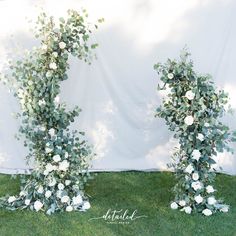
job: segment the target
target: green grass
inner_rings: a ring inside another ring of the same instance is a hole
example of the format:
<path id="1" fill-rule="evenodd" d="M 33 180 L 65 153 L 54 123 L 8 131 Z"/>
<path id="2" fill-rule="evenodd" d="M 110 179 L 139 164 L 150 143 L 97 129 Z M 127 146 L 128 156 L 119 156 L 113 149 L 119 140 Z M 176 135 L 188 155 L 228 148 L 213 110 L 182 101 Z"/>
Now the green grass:
<path id="1" fill-rule="evenodd" d="M 181 212 L 169 209 L 169 203 L 173 196 L 170 190 L 174 183 L 174 177 L 172 173 L 166 172 L 151 172 L 147 173 L 139 172 L 123 172 L 119 173 L 99 173 L 87 188 L 87 192 L 91 197 L 91 201 L 92 208 L 85 213 L 78 212 L 68 213 L 58 213 L 52 216 L 48 216 L 42 213 L 37 213 L 29 211 L 22 211 L 10 212 L 0 209 L 0 236 L 15 235 L 19 236 L 24 235 L 28 236 L 33 235 L 77 236 L 110 236 L 114 235 L 125 236 L 167 236 L 171 235 L 176 236 L 182 235 L 191 236 L 209 235 L 210 236 L 221 235 L 229 236 L 236 235 L 236 176 L 230 176 L 218 174 L 216 180 L 216 185 L 219 196 L 224 197 L 226 203 L 230 204 L 231 208 L 229 213 L 220 213 L 216 214 L 211 217 L 205 217 L 201 215 L 187 215 Z M 123 209 L 127 209 L 131 212 L 137 209 L 139 215 L 146 215 L 148 218 L 140 218 L 133 221 L 128 224 L 110 224 L 102 219 L 89 221 L 90 218 L 97 217 L 104 215 L 109 208 L 118 210 Z M 0 196 L 7 193 L 14 194 L 18 193 L 19 183 L 18 179 L 12 179 L 6 175 L 0 175 Z"/>

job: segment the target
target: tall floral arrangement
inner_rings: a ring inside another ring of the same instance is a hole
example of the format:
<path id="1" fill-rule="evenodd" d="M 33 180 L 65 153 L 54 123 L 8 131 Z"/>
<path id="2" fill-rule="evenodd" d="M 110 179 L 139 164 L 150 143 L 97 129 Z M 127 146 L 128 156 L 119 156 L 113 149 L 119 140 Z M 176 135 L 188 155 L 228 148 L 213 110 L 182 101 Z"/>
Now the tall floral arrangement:
<path id="1" fill-rule="evenodd" d="M 86 11 L 79 12 L 69 9 L 67 18 L 61 18 L 57 22 L 53 17 L 49 17 L 44 13 L 40 14 L 35 27 L 36 37 L 41 40 L 41 46 L 29 52 L 20 59 L 10 63 L 10 72 L 0 76 L 3 81 L 13 85 L 12 88 L 21 105 L 22 111 L 19 115 L 22 122 L 19 132 L 25 139 L 25 144 L 29 149 L 29 154 L 26 160 L 34 159 L 36 167 L 27 179 L 22 178 L 21 190 L 18 196 L 3 197 L 1 200 L 1 205 L 11 210 L 28 208 L 32 210 L 38 211 L 42 210 L 49 214 L 60 211 L 86 210 L 91 206 L 84 192 L 84 186 L 90 175 L 88 171 L 89 161 L 93 154 L 91 148 L 83 138 L 84 132 L 70 131 L 69 126 L 80 113 L 80 108 L 76 107 L 72 110 L 68 111 L 65 104 L 61 103 L 59 99 L 60 87 L 61 82 L 68 79 L 66 71 L 69 67 L 68 58 L 70 54 L 85 62 L 90 63 L 93 56 L 92 50 L 98 45 L 89 43 L 90 34 L 92 33 L 91 28 L 94 29 L 87 21 L 87 15 Z"/>
<path id="2" fill-rule="evenodd" d="M 193 212 L 199 212 L 207 216 L 211 215 L 217 211 L 227 212 L 230 206 L 223 204 L 222 200 L 216 200 L 215 195 L 216 188 L 213 185 L 216 170 L 214 168 L 216 152 L 233 151 L 228 144 L 232 141 L 236 141 L 235 136 L 235 132 L 231 132 L 228 126 L 222 123 L 219 118 L 223 116 L 226 111 L 226 106 L 228 102 L 228 95 L 222 90 L 216 89 L 210 75 L 201 75 L 195 72 L 193 67 L 193 63 L 189 58 L 189 54 L 185 49 L 180 57 L 180 60 L 172 60 L 168 59 L 166 63 L 162 64 L 158 63 L 154 67 L 163 83 L 158 85 L 158 90 L 165 90 L 169 91 L 168 95 L 163 100 L 163 104 L 156 109 L 156 116 L 163 118 L 171 131 L 175 132 L 174 137 L 179 140 L 179 147 L 173 155 L 174 161 L 168 166 L 174 168 L 177 180 L 177 184 L 174 187 L 175 198 L 171 205 L 171 209 L 179 209 L 189 214 Z"/>

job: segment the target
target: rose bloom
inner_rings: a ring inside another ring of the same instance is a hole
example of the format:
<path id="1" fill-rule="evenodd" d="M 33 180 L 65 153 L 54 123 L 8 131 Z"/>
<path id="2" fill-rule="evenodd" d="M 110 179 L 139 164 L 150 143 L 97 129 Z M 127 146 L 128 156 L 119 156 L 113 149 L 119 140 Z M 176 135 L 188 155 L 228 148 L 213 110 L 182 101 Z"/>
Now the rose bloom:
<path id="1" fill-rule="evenodd" d="M 194 199 L 198 204 L 202 202 L 203 201 L 203 197 L 200 195 L 198 195 L 194 197 Z"/>
<path id="2" fill-rule="evenodd" d="M 174 77 L 173 73 L 168 73 L 167 77 L 169 78 L 167 79 L 173 79 Z"/>
<path id="3" fill-rule="evenodd" d="M 189 126 L 193 124 L 194 120 L 194 119 L 191 115 L 186 117 L 185 116 L 184 123 Z"/>
<path id="4" fill-rule="evenodd" d="M 49 68 L 55 70 L 57 69 L 57 66 L 55 62 L 51 62 L 49 65 Z"/>
<path id="5" fill-rule="evenodd" d="M 198 181 L 194 182 L 191 184 L 191 186 L 195 191 L 196 191 L 202 188 L 202 184 Z"/>
<path id="6" fill-rule="evenodd" d="M 209 205 L 213 205 L 217 202 L 215 198 L 216 197 L 209 197 L 207 200 L 207 201 Z"/>
<path id="7" fill-rule="evenodd" d="M 204 139 L 204 135 L 200 133 L 198 133 L 197 138 L 198 139 L 201 141 L 205 140 Z"/>
<path id="8" fill-rule="evenodd" d="M 193 150 L 192 154 L 192 158 L 198 161 L 201 156 L 201 152 L 199 150 L 195 149 L 196 150 Z"/>
<path id="9" fill-rule="evenodd" d="M 66 47 L 66 43 L 62 42 L 60 42 L 59 45 L 60 49 L 64 49 Z"/>
<path id="10" fill-rule="evenodd" d="M 81 209 L 84 210 L 88 210 L 91 206 L 89 202 L 87 201 L 86 200 L 83 204 Z"/>
<path id="11" fill-rule="evenodd" d="M 192 210 L 193 209 L 189 206 L 185 207 L 184 208 L 185 213 L 190 214 L 191 214 Z"/>
<path id="12" fill-rule="evenodd" d="M 172 202 L 170 206 L 171 206 L 171 209 L 177 209 L 178 208 L 178 204 L 176 202 Z"/>
<path id="13" fill-rule="evenodd" d="M 213 193 L 215 191 L 213 187 L 210 185 L 209 184 L 206 188 L 207 193 Z"/>
<path id="14" fill-rule="evenodd" d="M 193 166 L 191 165 L 193 164 L 190 164 L 186 167 L 185 172 L 191 174 L 194 170 Z"/>
<path id="15" fill-rule="evenodd" d="M 186 92 L 185 97 L 189 99 L 187 100 L 193 100 L 195 96 L 195 94 L 190 90 Z"/>
<path id="16" fill-rule="evenodd" d="M 73 207 L 71 206 L 67 206 L 66 209 L 67 212 L 71 212 L 73 209 Z"/>
<path id="17" fill-rule="evenodd" d="M 38 211 L 43 207 L 43 203 L 41 203 L 38 199 L 36 202 L 35 200 L 34 207 L 36 211 Z"/>
<path id="18" fill-rule="evenodd" d="M 184 200 L 180 200 L 179 203 L 179 205 L 183 207 L 184 206 L 186 205 L 186 201 Z"/>
<path id="19" fill-rule="evenodd" d="M 196 181 L 199 179 L 199 174 L 195 172 L 195 173 L 192 174 L 192 178 L 195 182 Z"/>
<path id="20" fill-rule="evenodd" d="M 206 216 L 208 216 L 212 215 L 212 211 L 209 209 L 205 209 L 201 212 Z"/>

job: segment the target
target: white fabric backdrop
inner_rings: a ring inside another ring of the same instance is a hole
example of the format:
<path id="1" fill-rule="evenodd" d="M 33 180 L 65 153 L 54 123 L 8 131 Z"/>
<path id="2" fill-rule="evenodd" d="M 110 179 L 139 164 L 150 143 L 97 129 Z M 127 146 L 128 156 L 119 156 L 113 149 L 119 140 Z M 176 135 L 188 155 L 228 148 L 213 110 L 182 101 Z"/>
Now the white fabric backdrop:
<path id="1" fill-rule="evenodd" d="M 94 39 L 101 45 L 97 51 L 98 60 L 90 66 L 72 59 L 69 74 L 70 79 L 62 83 L 61 99 L 71 107 L 77 104 L 84 110 L 73 127 L 85 131 L 90 142 L 94 145 L 97 156 L 93 163 L 93 170 L 125 170 L 129 169 L 146 170 L 151 169 L 166 170 L 166 164 L 170 161 L 169 157 L 172 149 L 176 143 L 162 120 L 154 118 L 154 112 L 163 95 L 156 92 L 157 78 L 152 65 L 158 61 L 164 62 L 168 57 L 177 57 L 181 49 L 186 43 L 192 52 L 192 57 L 195 62 L 196 69 L 204 73 L 211 73 L 217 85 L 225 89 L 230 93 L 232 106 L 236 109 L 236 92 L 235 69 L 236 42 L 235 12 L 236 2 L 232 0 L 92 0 L 81 1 L 77 0 L 50 0 L 46 1 L 20 0 L 1 0 L 0 5 L 0 66 L 6 57 L 6 53 L 10 50 L 15 51 L 17 47 L 30 48 L 39 43 L 32 37 L 26 17 L 35 19 L 39 11 L 38 6 L 42 6 L 46 11 L 56 16 L 64 15 L 68 8 L 80 9 L 84 7 L 88 10 L 91 22 L 100 17 L 105 17 L 105 22 L 94 35 Z M 13 173 L 27 169 L 24 159 L 26 152 L 21 142 L 15 140 L 14 136 L 19 125 L 10 113 L 17 111 L 19 107 L 14 97 L 7 92 L 6 88 L 0 85 L 0 173 Z M 219 165 L 223 166 L 225 173 L 236 174 L 236 156 L 224 153 L 217 157 Z M 236 128 L 235 121 L 235 116 L 228 116 L 224 119 L 232 128 Z"/>

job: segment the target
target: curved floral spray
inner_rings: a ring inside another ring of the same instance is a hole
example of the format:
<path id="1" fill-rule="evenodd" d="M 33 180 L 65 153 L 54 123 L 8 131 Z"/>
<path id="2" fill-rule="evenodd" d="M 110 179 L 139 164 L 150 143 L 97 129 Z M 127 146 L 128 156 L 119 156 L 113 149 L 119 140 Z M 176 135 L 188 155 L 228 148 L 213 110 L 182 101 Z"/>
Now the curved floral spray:
<path id="1" fill-rule="evenodd" d="M 158 85 L 158 90 L 166 90 L 170 91 L 165 99 L 163 99 L 163 104 L 156 109 L 156 116 L 163 118 L 171 131 L 175 132 L 174 137 L 178 139 L 180 147 L 176 151 L 173 156 L 174 162 L 168 166 L 173 167 L 176 173 L 177 183 L 174 188 L 175 198 L 171 205 L 172 209 L 180 209 L 189 214 L 192 212 L 200 212 L 205 215 L 208 216 L 218 211 L 227 212 L 230 206 L 223 204 L 222 200 L 217 200 L 214 195 L 216 190 L 213 186 L 215 171 L 213 164 L 216 163 L 214 158 L 218 152 L 233 151 L 228 145 L 231 141 L 236 141 L 235 136 L 235 132 L 231 132 L 228 127 L 218 119 L 223 116 L 226 111 L 226 106 L 228 102 L 228 95 L 222 90 L 216 89 L 210 75 L 201 75 L 195 72 L 193 68 L 193 63 L 189 58 L 189 54 L 184 49 L 179 61 L 168 59 L 165 64 L 157 63 L 154 67 L 163 83 L 162 86 Z"/>
<path id="2" fill-rule="evenodd" d="M 71 54 L 79 59 L 89 63 L 93 57 L 92 50 L 97 47 L 97 44 L 89 44 L 88 42 L 91 32 L 91 25 L 87 23 L 87 15 L 86 11 L 79 13 L 73 10 L 69 10 L 67 19 L 61 18 L 56 25 L 54 18 L 42 13 L 38 18 L 36 30 L 36 37 L 41 39 L 41 46 L 29 52 L 21 59 L 11 63 L 10 72 L 1 76 L 2 80 L 11 84 L 16 96 L 20 101 L 22 112 L 20 116 L 22 123 L 20 129 L 20 133 L 25 137 L 25 146 L 28 146 L 30 152 L 26 160 L 34 159 L 36 167 L 28 178 L 22 178 L 21 191 L 18 196 L 3 197 L 0 204 L 11 210 L 28 208 L 37 211 L 42 210 L 49 214 L 58 211 L 87 210 L 90 206 L 84 191 L 84 185 L 90 176 L 88 171 L 89 161 L 92 156 L 92 150 L 83 137 L 84 133 L 75 131 L 70 131 L 69 126 L 79 114 L 81 110 L 77 107 L 67 112 L 66 105 L 59 102 L 60 83 L 68 78 L 66 72 L 69 67 L 68 60 L 69 54 Z"/>

